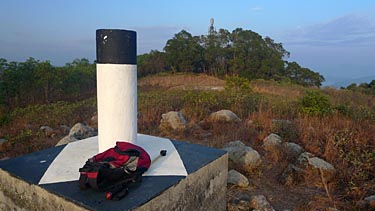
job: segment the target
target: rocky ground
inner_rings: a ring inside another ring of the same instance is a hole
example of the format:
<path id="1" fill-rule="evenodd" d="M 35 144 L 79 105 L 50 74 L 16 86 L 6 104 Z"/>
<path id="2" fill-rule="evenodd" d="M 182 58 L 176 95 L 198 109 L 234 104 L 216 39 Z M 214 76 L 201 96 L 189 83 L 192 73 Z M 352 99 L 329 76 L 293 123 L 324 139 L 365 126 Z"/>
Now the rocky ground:
<path id="1" fill-rule="evenodd" d="M 341 127 L 330 127 L 329 124 L 337 124 L 347 119 L 337 119 L 321 124 L 312 124 L 306 120 L 307 124 L 300 127 L 302 123 L 298 118 L 280 119 L 278 115 L 267 115 L 267 108 L 262 108 L 255 112 L 238 115 L 229 110 L 204 110 L 204 117 L 193 117 L 183 110 L 173 110 L 171 106 L 161 112 L 139 113 L 139 132 L 213 147 L 228 151 L 229 157 L 227 203 L 227 209 L 231 211 L 254 210 L 342 210 L 375 210 L 375 203 L 374 176 L 370 176 L 365 182 L 350 186 L 347 174 L 356 171 L 348 167 L 339 166 L 342 159 L 335 160 L 334 153 L 329 156 L 329 150 L 321 147 L 328 147 L 323 144 L 319 144 L 322 139 L 314 134 L 322 130 L 326 134 L 325 139 L 331 138 L 333 134 L 341 134 L 343 143 L 339 142 L 332 142 L 346 145 L 350 139 L 352 124 L 348 124 L 348 133 L 329 133 Z M 39 135 L 35 138 L 42 149 L 57 145 L 64 144 L 97 135 L 97 115 L 93 115 L 94 111 L 85 109 L 85 114 L 65 125 L 60 125 L 52 127 L 46 125 L 22 123 L 22 128 L 31 128 L 33 132 Z M 173 76 L 147 78 L 140 82 L 140 90 L 146 91 L 161 87 L 165 89 L 198 89 L 209 90 L 224 89 L 223 81 L 205 76 L 198 77 L 177 75 Z M 260 82 L 253 89 L 258 92 L 271 94 L 284 98 L 290 95 L 300 96 L 302 92 L 296 87 L 273 87 L 266 83 Z M 17 143 L 0 138 L 0 147 L 5 145 L 15 146 L 11 148 L 14 152 L 10 155 L 5 153 L 0 158 L 4 159 L 26 153 L 30 143 L 22 137 L 29 137 L 28 130 L 24 130 L 19 136 L 21 149 Z M 357 145 L 350 144 L 348 148 L 368 149 L 363 146 L 363 138 L 368 136 L 359 136 L 353 140 L 362 141 Z M 361 164 L 369 164 L 371 169 L 371 161 L 360 163 L 358 168 L 363 169 L 362 173 L 367 170 Z M 305 140 L 302 131 L 308 131 L 312 138 Z M 351 154 L 350 161 L 355 167 L 354 159 L 359 154 Z M 154 105 L 163 101 L 151 101 L 150 106 L 154 111 Z M 349 155 L 353 151 L 349 150 L 342 153 Z M 39 150 L 39 147 L 29 147 L 33 150 Z M 241 119 L 237 116 L 243 117 L 248 119 Z M 335 150 L 339 146 L 332 146 Z M 322 121 L 320 118 L 313 121 Z"/>
<path id="2" fill-rule="evenodd" d="M 229 155 L 227 211 L 262 210 L 267 211 L 278 210 L 339 210 L 334 207 L 340 207 L 332 197 L 331 192 L 337 171 L 333 165 L 322 159 L 306 151 L 299 144 L 284 141 L 278 134 L 269 134 L 265 139 L 252 145 L 246 144 L 239 140 L 234 140 L 223 144 L 222 149 L 227 151 Z M 210 128 L 214 125 L 241 125 L 242 121 L 236 114 L 229 110 L 222 110 L 213 113 L 203 121 L 193 125 L 189 124 L 181 112 L 171 111 L 162 115 L 159 128 L 161 134 L 173 138 L 180 137 L 187 133 L 191 133 L 203 140 L 215 138 L 210 132 Z M 75 124 L 72 128 L 65 128 L 66 135 L 56 145 L 65 144 L 96 135 L 97 115 L 90 120 L 92 127 L 79 123 Z M 369 196 L 360 202 L 365 210 L 375 209 L 375 196 Z M 46 125 L 40 128 L 48 136 L 53 136 L 54 130 Z M 290 124 L 285 120 L 274 120 L 281 121 L 285 124 Z"/>

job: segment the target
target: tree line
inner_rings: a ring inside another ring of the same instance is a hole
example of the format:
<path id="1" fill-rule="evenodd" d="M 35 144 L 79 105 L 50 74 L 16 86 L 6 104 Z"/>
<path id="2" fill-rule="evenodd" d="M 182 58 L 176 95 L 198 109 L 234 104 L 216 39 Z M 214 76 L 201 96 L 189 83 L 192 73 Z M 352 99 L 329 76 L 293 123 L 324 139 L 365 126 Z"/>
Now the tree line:
<path id="1" fill-rule="evenodd" d="M 237 76 L 249 79 L 261 79 L 283 81 L 309 86 L 320 86 L 324 79 L 319 73 L 314 72 L 307 68 L 301 67 L 298 63 L 285 61 L 289 54 L 283 47 L 281 43 L 277 43 L 269 37 L 263 38 L 258 34 L 250 30 L 245 30 L 238 28 L 231 32 L 222 28 L 218 32 L 214 31 L 207 35 L 195 36 L 184 30 L 180 31 L 167 41 L 163 51 L 153 50 L 149 53 L 139 55 L 137 59 L 139 77 L 166 71 L 173 72 L 187 72 L 204 73 L 218 77 Z M 72 101 L 94 95 L 96 91 L 96 71 L 95 62 L 91 63 L 86 58 L 78 59 L 59 67 L 53 65 L 48 61 L 40 61 L 30 57 L 24 62 L 9 61 L 0 58 L 0 107 L 12 108 L 34 104 L 38 104 L 54 102 L 59 100 Z"/>
<path id="2" fill-rule="evenodd" d="M 49 61 L 39 61 L 32 58 L 27 59 L 25 62 L 7 62 L 7 60 L 0 58 L 0 107 L 12 108 L 25 106 L 31 104 L 40 104 L 54 102 L 60 100 L 65 100 L 70 101 L 85 98 L 95 93 L 96 83 L 96 69 L 95 64 L 91 63 L 86 59 L 77 59 L 72 62 L 60 67 L 53 66 Z"/>
<path id="3" fill-rule="evenodd" d="M 341 87 L 341 89 L 347 89 L 349 90 L 361 92 L 365 94 L 371 95 L 375 95 L 375 80 L 370 81 L 372 82 L 366 83 L 366 82 L 358 84 L 354 83 L 353 83 L 349 85 L 345 88 L 346 87 Z"/>
<path id="4" fill-rule="evenodd" d="M 228 75 L 240 76 L 250 80 L 255 79 L 260 79 L 281 81 L 285 81 L 298 84 L 305 86 L 313 86 L 320 87 L 322 82 L 324 82 L 324 77 L 318 73 L 301 66 L 296 62 L 289 62 L 284 59 L 289 57 L 290 53 L 284 49 L 282 43 L 278 43 L 269 37 L 264 38 L 260 35 L 250 30 L 245 30 L 238 28 L 230 32 L 225 29 L 220 29 L 218 32 L 214 31 L 206 35 L 194 36 L 187 31 L 183 30 L 176 34 L 165 43 L 164 51 L 153 50 L 149 53 L 146 53 L 138 56 L 138 75 L 143 76 L 164 71 L 177 72 L 187 72 L 204 73 L 219 77 L 224 77 Z"/>

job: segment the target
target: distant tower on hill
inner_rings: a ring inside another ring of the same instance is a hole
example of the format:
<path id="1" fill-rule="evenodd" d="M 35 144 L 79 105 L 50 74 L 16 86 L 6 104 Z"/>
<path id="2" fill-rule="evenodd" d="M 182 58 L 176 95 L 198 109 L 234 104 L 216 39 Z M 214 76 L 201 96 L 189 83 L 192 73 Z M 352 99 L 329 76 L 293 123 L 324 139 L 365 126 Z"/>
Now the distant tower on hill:
<path id="1" fill-rule="evenodd" d="M 212 17 L 210 20 L 210 26 L 208 30 L 208 34 L 211 35 L 216 33 L 216 31 L 214 25 L 214 20 Z"/>

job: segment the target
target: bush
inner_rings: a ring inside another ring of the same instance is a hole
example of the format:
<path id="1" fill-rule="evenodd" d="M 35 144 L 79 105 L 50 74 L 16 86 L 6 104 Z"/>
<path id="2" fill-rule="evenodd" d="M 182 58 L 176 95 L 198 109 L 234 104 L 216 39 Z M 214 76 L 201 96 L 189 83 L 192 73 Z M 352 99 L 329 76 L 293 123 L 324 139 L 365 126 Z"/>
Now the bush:
<path id="1" fill-rule="evenodd" d="M 330 113 L 331 111 L 331 106 L 329 102 L 329 98 L 325 95 L 320 92 L 316 91 L 306 91 L 306 95 L 300 100 L 301 108 L 301 113 L 304 114 L 311 116 L 324 116 Z"/>
<path id="2" fill-rule="evenodd" d="M 220 94 L 216 92 L 193 91 L 192 91 L 189 91 L 184 94 L 182 98 L 183 100 L 184 107 L 184 111 L 190 116 L 194 116 L 199 119 L 202 119 L 209 115 L 210 113 L 215 111 L 219 109 L 220 108 L 219 97 Z"/>
<path id="3" fill-rule="evenodd" d="M 96 109 L 96 98 L 89 98 L 89 99 L 73 103 L 61 101 L 54 103 L 42 105 L 33 105 L 23 108 L 17 108 L 11 112 L 11 119 L 15 122 L 13 123 L 19 122 L 19 123 L 23 122 L 28 124 L 41 125 L 48 125 L 52 127 L 56 127 L 62 124 L 71 125 L 79 121 L 91 118 L 92 115 Z"/>
<path id="4" fill-rule="evenodd" d="M 252 91 L 249 82 L 249 80 L 245 78 L 237 76 L 227 76 L 225 79 L 225 89 L 228 91 L 233 91 L 240 92 L 238 91 L 245 92 Z"/>
<path id="5" fill-rule="evenodd" d="M 334 145 L 337 150 L 338 154 L 338 158 L 344 166 L 344 169 L 349 170 L 348 175 L 351 178 L 347 179 L 350 181 L 349 185 L 355 186 L 359 186 L 365 181 L 370 180 L 374 178 L 375 169 L 373 165 L 375 161 L 375 153 L 372 146 L 365 140 L 362 139 L 356 130 L 350 129 L 344 129 L 336 132 L 333 137 Z"/>

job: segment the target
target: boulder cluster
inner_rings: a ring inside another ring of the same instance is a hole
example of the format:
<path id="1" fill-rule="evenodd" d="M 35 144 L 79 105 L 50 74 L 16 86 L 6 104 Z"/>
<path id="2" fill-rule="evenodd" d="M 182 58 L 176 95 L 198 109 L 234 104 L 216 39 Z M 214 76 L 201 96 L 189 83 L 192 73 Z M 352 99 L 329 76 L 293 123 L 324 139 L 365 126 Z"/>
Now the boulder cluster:
<path id="1" fill-rule="evenodd" d="M 268 164 L 270 160 L 277 166 L 283 166 L 282 170 L 277 179 L 279 185 L 287 187 L 302 184 L 308 187 L 317 188 L 323 190 L 332 182 L 337 172 L 334 166 L 325 160 L 305 151 L 305 149 L 297 143 L 285 141 L 277 134 L 270 133 L 267 137 L 263 139 L 261 145 L 257 147 L 258 151 L 240 140 L 236 140 L 225 144 L 222 149 L 228 152 L 229 162 L 228 176 L 227 183 L 230 189 L 234 188 L 239 190 L 251 192 L 252 186 L 252 181 L 248 179 L 249 175 L 257 171 Z M 191 126 L 181 112 L 177 111 L 172 111 L 162 114 L 159 129 L 162 133 L 164 132 L 169 134 L 173 132 L 181 133 L 189 129 L 193 136 L 203 139 L 205 139 L 213 135 L 207 130 L 212 124 L 233 123 L 243 122 L 235 113 L 229 110 L 222 110 L 213 113 L 204 120 Z M 233 211 L 248 211 L 253 210 L 274 211 L 274 209 L 267 199 L 267 195 L 254 194 L 243 194 L 228 201 L 228 210 Z M 64 126 L 67 135 L 58 142 L 56 146 L 65 144 L 93 136 L 97 135 L 96 130 L 82 123 L 78 123 L 71 128 Z M 375 196 L 370 196 L 360 201 L 358 206 L 366 208 L 375 208 Z M 46 126 L 39 128 L 46 136 L 53 136 L 54 132 L 53 129 Z M 291 124 L 289 120 L 273 120 L 277 123 L 283 123 Z M 254 122 L 250 120 L 246 123 L 250 125 Z M 329 210 L 338 210 L 331 207 Z M 3 142 L 7 140 L 0 140 Z M 286 211 L 290 209 L 283 209 Z"/>

